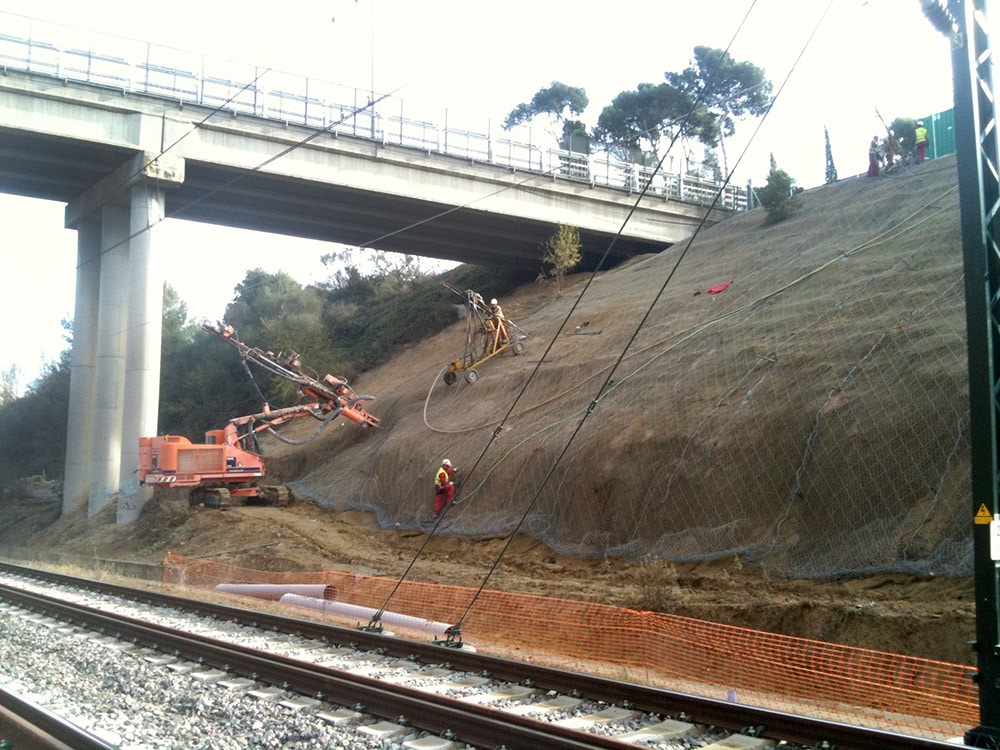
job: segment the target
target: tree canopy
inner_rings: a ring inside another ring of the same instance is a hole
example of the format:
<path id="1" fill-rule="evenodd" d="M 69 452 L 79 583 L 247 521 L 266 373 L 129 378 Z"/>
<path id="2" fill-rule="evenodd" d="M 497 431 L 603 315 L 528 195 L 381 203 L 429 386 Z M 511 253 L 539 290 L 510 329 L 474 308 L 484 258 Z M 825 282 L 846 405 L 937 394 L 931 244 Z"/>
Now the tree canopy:
<path id="1" fill-rule="evenodd" d="M 584 89 L 554 81 L 548 86 L 537 91 L 529 103 L 521 103 L 514 107 L 504 120 L 503 127 L 507 130 L 528 122 L 540 115 L 547 115 L 555 121 L 561 123 L 570 120 L 569 116 L 578 117 L 589 106 L 589 100 Z"/>
<path id="2" fill-rule="evenodd" d="M 747 116 L 759 116 L 765 113 L 770 105 L 773 86 L 766 76 L 764 70 L 747 61 L 735 61 L 726 51 L 705 46 L 696 46 L 693 63 L 679 73 L 665 72 L 666 81 L 691 96 L 715 115 L 723 156 L 723 167 L 728 172 L 724 139 L 735 134 L 735 120 Z"/>
<path id="3" fill-rule="evenodd" d="M 916 138 L 915 133 L 917 125 L 917 119 L 902 117 L 897 117 L 892 122 L 889 127 L 894 136 L 897 140 L 904 153 L 912 154 L 914 151 Z"/>
<path id="4" fill-rule="evenodd" d="M 12 364 L 5 370 L 0 373 L 0 409 L 17 398 L 20 381 L 20 371 L 16 364 Z"/>
<path id="5" fill-rule="evenodd" d="M 594 131 L 595 138 L 616 156 L 631 161 L 644 162 L 640 155 L 647 151 L 658 157 L 663 139 L 673 140 L 677 137 L 694 137 L 711 146 L 716 144 L 715 122 L 703 107 L 696 110 L 694 100 L 690 95 L 667 83 L 658 84 L 642 83 L 634 90 L 621 92 L 602 111 Z"/>
<path id="6" fill-rule="evenodd" d="M 833 159 L 832 150 L 830 142 L 828 130 L 824 126 L 825 147 L 826 171 L 826 177 L 825 182 L 828 184 L 836 182 L 838 178 L 837 171 Z"/>
<path id="7" fill-rule="evenodd" d="M 508 130 L 543 115 L 548 117 L 553 137 L 564 150 L 589 153 L 591 137 L 609 153 L 626 161 L 648 165 L 659 161 L 667 144 L 680 139 L 687 159 L 688 141 L 695 140 L 709 148 L 722 150 L 722 176 L 728 173 L 724 139 L 734 135 L 738 119 L 765 114 L 770 105 L 773 87 L 762 69 L 748 61 L 737 61 L 725 51 L 705 46 L 696 46 L 691 64 L 680 72 L 665 72 L 663 84 L 639 83 L 635 89 L 621 91 L 603 108 L 590 134 L 580 117 L 589 104 L 585 90 L 556 81 L 536 92 L 530 101 L 517 104 L 506 117 L 502 126 Z"/>
<path id="8" fill-rule="evenodd" d="M 70 352 L 67 348 L 61 355 L 58 361 L 47 365 L 40 378 L 32 383 L 25 394 L 0 406 L 0 496 L 5 495 L 7 490 L 18 478 L 43 474 L 51 478 L 61 479 L 64 468 L 68 414 L 70 371 Z"/>
<path id="9" fill-rule="evenodd" d="M 679 73 L 665 72 L 666 81 L 697 99 L 717 116 L 719 129 L 724 136 L 731 136 L 735 131 L 735 119 L 747 116 L 761 116 L 770 105 L 773 85 L 766 77 L 764 70 L 747 61 L 735 61 L 726 51 L 698 45 L 694 50 L 694 59 L 692 64 Z"/>

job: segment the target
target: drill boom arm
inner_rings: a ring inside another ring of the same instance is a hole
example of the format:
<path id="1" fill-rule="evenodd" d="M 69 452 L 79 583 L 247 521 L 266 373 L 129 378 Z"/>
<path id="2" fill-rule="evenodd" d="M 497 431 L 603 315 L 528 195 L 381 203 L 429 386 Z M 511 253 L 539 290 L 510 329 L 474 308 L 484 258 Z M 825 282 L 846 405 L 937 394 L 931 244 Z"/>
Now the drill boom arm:
<path id="1" fill-rule="evenodd" d="M 362 404 L 374 397 L 357 394 L 345 379 L 328 374 L 320 381 L 299 372 L 299 357 L 294 351 L 281 359 L 272 352 L 249 346 L 237 339 L 235 331 L 231 326 L 215 326 L 207 323 L 202 325 L 203 330 L 236 348 L 244 361 L 248 360 L 276 375 L 293 383 L 300 392 L 315 403 L 307 407 L 289 407 L 298 410 L 305 410 L 320 418 L 337 409 L 341 410 L 341 415 L 359 424 L 378 427 L 379 419 L 366 411 Z"/>

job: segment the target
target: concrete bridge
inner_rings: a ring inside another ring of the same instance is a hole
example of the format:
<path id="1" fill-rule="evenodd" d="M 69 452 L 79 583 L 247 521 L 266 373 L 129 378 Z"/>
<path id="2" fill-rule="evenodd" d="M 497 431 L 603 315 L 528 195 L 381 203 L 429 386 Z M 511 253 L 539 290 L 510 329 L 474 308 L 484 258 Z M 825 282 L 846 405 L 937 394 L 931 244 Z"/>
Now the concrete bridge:
<path id="1" fill-rule="evenodd" d="M 205 57 L 198 65 L 178 66 L 176 51 L 130 41 L 130 57 L 106 37 L 102 49 L 60 46 L 58 27 L 0 13 L 4 31 L 0 38 L 0 191 L 66 203 L 66 226 L 78 229 L 77 276 L 63 511 L 85 506 L 92 515 L 117 497 L 119 522 L 134 520 L 146 497 L 135 481 L 139 436 L 156 434 L 163 278 L 157 224 L 174 217 L 476 264 L 539 266 L 542 245 L 560 223 L 579 227 L 585 265 L 593 267 L 608 248 L 612 263 L 639 253 L 655 252 L 689 236 L 702 220 L 716 221 L 745 206 L 745 193 L 704 180 L 643 171 L 632 165 L 541 147 L 494 134 L 491 124 L 476 128 L 449 112 L 438 122 L 414 114 L 400 99 L 371 97 L 340 87 L 283 75 L 282 91 L 263 89 L 256 74 L 233 78 L 232 63 L 216 70 Z"/>

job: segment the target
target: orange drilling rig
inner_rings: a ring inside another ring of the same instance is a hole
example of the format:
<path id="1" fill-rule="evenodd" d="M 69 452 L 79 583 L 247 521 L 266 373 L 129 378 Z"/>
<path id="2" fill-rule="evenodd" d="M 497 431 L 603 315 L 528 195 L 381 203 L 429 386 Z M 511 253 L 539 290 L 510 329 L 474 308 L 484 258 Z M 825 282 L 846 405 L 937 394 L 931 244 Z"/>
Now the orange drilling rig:
<path id="1" fill-rule="evenodd" d="M 300 372 L 301 360 L 296 352 L 278 354 L 248 346 L 238 339 L 233 327 L 204 324 L 202 329 L 237 349 L 244 367 L 252 377 L 247 361 L 291 382 L 311 402 L 273 410 L 265 402 L 261 413 L 234 418 L 223 428 L 206 431 L 204 443 L 195 444 L 183 436 L 169 435 L 139 438 L 139 483 L 155 487 L 190 488 L 189 500 L 192 505 L 221 508 L 227 507 L 231 497 L 241 497 L 247 504 L 287 505 L 290 500 L 289 489 L 282 485 L 260 485 L 267 470 L 256 437 L 265 431 L 285 442 L 301 444 L 316 438 L 334 420 L 342 416 L 366 427 L 378 427 L 379 419 L 366 411 L 362 403 L 374 397 L 356 394 L 346 380 L 327 374 L 321 382 Z M 290 420 L 303 417 L 312 417 L 323 423 L 309 440 L 293 441 L 282 437 L 274 428 Z"/>

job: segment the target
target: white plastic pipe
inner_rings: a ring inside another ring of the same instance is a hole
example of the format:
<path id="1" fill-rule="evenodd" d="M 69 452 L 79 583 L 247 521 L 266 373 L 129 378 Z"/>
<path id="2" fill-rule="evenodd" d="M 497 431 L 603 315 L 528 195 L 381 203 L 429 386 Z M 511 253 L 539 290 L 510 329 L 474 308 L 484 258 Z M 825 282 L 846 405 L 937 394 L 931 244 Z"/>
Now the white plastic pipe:
<path id="1" fill-rule="evenodd" d="M 312 608 L 313 609 L 370 620 L 378 611 L 377 609 L 304 596 L 293 593 L 288 593 L 280 597 L 280 603 Z M 413 616 L 384 611 L 380 618 L 381 622 L 398 626 L 416 629 L 438 634 L 446 634 L 451 625 Z"/>
<path id="2" fill-rule="evenodd" d="M 335 585 L 313 584 L 219 584 L 213 589 L 220 592 L 251 596 L 275 601 L 279 601 L 284 594 L 292 593 L 321 600 L 334 601 L 338 598 L 339 592 Z"/>

